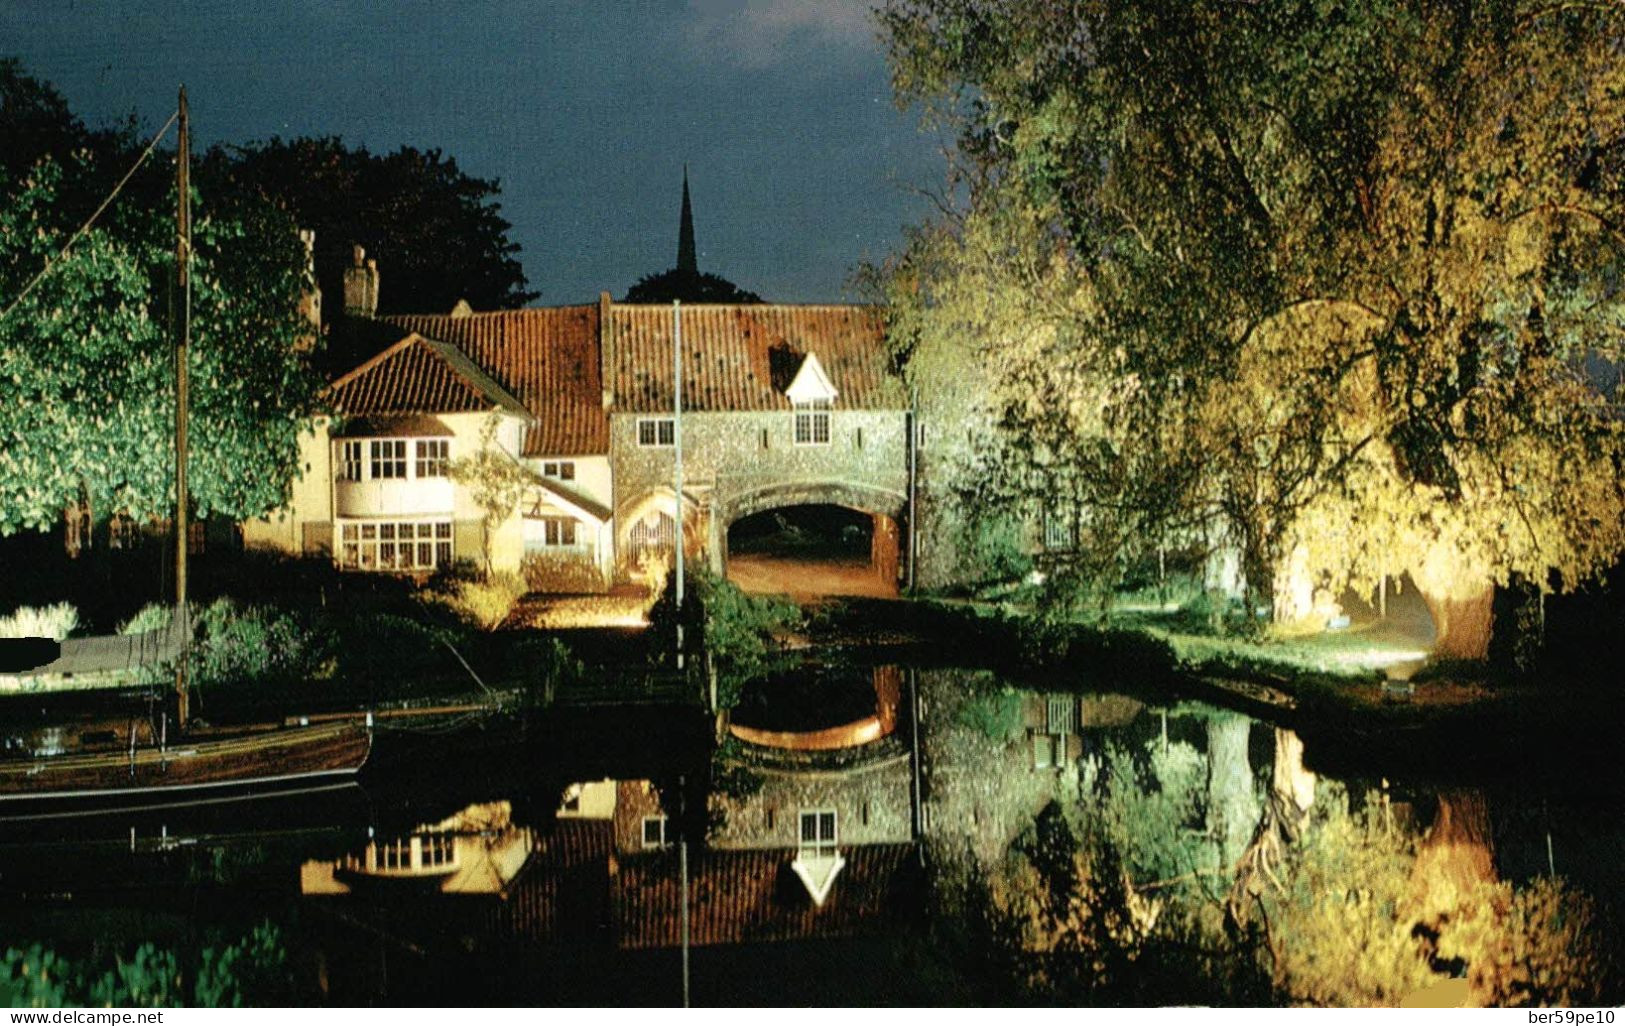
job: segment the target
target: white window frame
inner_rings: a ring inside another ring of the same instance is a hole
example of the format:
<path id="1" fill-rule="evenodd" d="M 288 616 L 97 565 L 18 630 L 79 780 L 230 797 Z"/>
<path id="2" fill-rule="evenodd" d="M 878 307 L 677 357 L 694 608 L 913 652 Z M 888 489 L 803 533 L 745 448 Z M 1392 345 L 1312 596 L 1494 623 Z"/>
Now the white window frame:
<path id="1" fill-rule="evenodd" d="M 542 527 L 540 543 L 542 547 L 550 549 L 574 549 L 579 547 L 579 540 L 582 534 L 580 522 L 572 517 L 560 515 L 546 515 L 539 518 Z"/>
<path id="2" fill-rule="evenodd" d="M 800 809 L 798 817 L 798 846 L 802 851 L 833 852 L 838 844 L 838 816 L 836 810 L 832 808 Z M 813 836 L 810 841 L 807 836 L 809 820 L 813 827 Z M 827 824 L 829 834 L 824 837 L 824 829 Z M 826 825 L 824 817 L 828 817 Z"/>
<path id="3" fill-rule="evenodd" d="M 669 843 L 666 834 L 669 819 L 664 815 L 656 815 L 652 816 L 643 816 L 640 825 L 640 839 L 641 847 L 645 850 L 653 850 L 667 847 Z M 649 828 L 651 824 L 658 824 L 658 840 L 651 842 Z"/>
<path id="4" fill-rule="evenodd" d="M 340 441 L 339 480 L 358 482 L 364 479 L 366 468 L 366 447 L 361 439 L 346 439 Z"/>
<path id="5" fill-rule="evenodd" d="M 452 562 L 454 555 L 454 529 L 450 519 L 339 520 L 334 555 L 340 569 L 359 572 L 418 573 L 431 572 Z"/>
<path id="6" fill-rule="evenodd" d="M 643 448 L 669 448 L 675 445 L 675 428 L 674 419 L 670 417 L 644 417 L 637 420 L 637 444 Z"/>
<path id="7" fill-rule="evenodd" d="M 414 439 L 413 477 L 419 479 L 445 478 L 448 474 L 447 465 L 449 461 L 449 439 L 443 438 Z"/>
<path id="8" fill-rule="evenodd" d="M 385 438 L 381 437 L 368 439 L 368 480 L 407 480 L 411 467 L 405 438 Z"/>
<path id="9" fill-rule="evenodd" d="M 832 403 L 828 400 L 811 400 L 794 404 L 792 440 L 796 446 L 828 446 L 831 442 L 831 421 Z"/>
<path id="10" fill-rule="evenodd" d="M 542 463 L 542 476 L 549 479 L 565 481 L 574 481 L 576 474 L 576 465 L 574 460 L 547 460 Z"/>

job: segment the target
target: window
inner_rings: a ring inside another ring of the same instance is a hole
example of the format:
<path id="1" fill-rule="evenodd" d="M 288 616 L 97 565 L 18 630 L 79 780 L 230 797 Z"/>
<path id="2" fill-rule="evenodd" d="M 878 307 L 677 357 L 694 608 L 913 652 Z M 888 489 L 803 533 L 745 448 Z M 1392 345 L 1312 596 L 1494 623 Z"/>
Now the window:
<path id="1" fill-rule="evenodd" d="M 345 569 L 376 571 L 429 571 L 452 561 L 452 524 L 448 521 L 400 522 L 351 522 L 340 523 L 339 565 Z"/>
<path id="2" fill-rule="evenodd" d="M 836 814 L 834 810 L 803 810 L 800 814 L 800 848 L 804 851 L 833 851 L 836 846 Z"/>
<path id="3" fill-rule="evenodd" d="M 383 439 L 370 441 L 371 479 L 404 479 L 407 475 L 406 443 L 404 439 Z"/>
<path id="4" fill-rule="evenodd" d="M 642 820 L 642 848 L 647 849 L 660 848 L 666 845 L 666 834 L 667 816 L 644 816 Z"/>
<path id="5" fill-rule="evenodd" d="M 449 441 L 445 439 L 431 439 L 415 441 L 415 476 L 421 478 L 446 477 L 449 452 Z"/>
<path id="6" fill-rule="evenodd" d="M 342 445 L 339 478 L 346 481 L 361 481 L 363 474 L 363 444 L 359 441 L 344 441 Z"/>
<path id="7" fill-rule="evenodd" d="M 797 403 L 794 415 L 794 440 L 796 445 L 827 445 L 830 441 L 830 402 L 826 400 L 817 400 L 804 403 Z"/>
<path id="8" fill-rule="evenodd" d="M 668 447 L 674 445 L 674 422 L 672 418 L 641 418 L 638 422 L 638 445 L 645 447 Z"/>
<path id="9" fill-rule="evenodd" d="M 1069 516 L 1052 511 L 1045 515 L 1043 527 L 1044 548 L 1051 551 L 1066 551 L 1074 548 L 1073 522 Z"/>
<path id="10" fill-rule="evenodd" d="M 542 464 L 542 475 L 547 478 L 568 481 L 575 480 L 575 461 L 547 461 Z"/>
<path id="11" fill-rule="evenodd" d="M 570 517 L 547 516 L 541 518 L 542 528 L 542 545 L 549 547 L 572 547 L 576 545 L 577 535 L 577 521 Z"/>

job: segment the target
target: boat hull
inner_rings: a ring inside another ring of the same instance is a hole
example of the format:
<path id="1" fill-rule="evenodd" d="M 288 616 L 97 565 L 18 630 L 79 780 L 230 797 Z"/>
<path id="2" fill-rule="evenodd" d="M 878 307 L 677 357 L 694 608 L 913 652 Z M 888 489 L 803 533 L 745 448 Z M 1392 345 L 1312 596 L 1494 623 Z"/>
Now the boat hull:
<path id="1" fill-rule="evenodd" d="M 371 731 L 355 723 L 287 727 L 249 733 L 188 737 L 165 747 L 144 746 L 122 752 L 110 751 L 0 761 L 0 802 L 77 800 L 114 796 L 162 795 L 355 775 L 365 763 L 371 751 Z"/>

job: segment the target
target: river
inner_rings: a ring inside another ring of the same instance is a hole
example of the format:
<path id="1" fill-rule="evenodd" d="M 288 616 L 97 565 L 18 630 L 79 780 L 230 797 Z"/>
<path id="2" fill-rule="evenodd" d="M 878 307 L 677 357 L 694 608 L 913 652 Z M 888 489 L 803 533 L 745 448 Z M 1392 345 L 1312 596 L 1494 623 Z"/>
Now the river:
<path id="1" fill-rule="evenodd" d="M 683 998 L 684 871 L 694 1004 L 1216 1003 L 1367 1003 L 1621 999 L 1617 974 L 1625 800 L 1611 757 L 1561 772 L 1523 772 L 1536 755 L 1514 737 L 1485 738 L 1454 773 L 1447 758 L 1409 759 L 1359 739 L 1300 733 L 1226 708 L 1134 690 L 1007 680 L 985 670 L 891 666 L 806 669 L 749 685 L 737 710 L 717 721 L 701 710 L 630 705 L 552 710 L 525 724 L 495 720 L 380 734 L 370 767 L 355 784 L 76 816 L 59 809 L 0 822 L 0 948 L 43 944 L 76 966 L 107 967 L 145 942 L 174 954 L 182 968 L 270 923 L 272 942 L 242 988 L 246 1000 L 346 1004 L 676 1004 Z"/>

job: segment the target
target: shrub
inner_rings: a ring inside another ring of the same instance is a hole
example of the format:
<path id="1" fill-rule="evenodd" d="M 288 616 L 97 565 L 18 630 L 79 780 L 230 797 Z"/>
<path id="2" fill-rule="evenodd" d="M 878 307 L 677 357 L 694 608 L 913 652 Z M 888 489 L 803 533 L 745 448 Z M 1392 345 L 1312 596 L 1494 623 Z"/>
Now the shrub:
<path id="1" fill-rule="evenodd" d="M 1028 553 L 1021 523 L 1017 520 L 1006 516 L 978 517 L 971 529 L 966 562 L 972 574 L 982 582 L 1015 580 L 1025 577 L 1034 566 Z"/>
<path id="2" fill-rule="evenodd" d="M 1002 743 L 1019 733 L 1023 725 L 1021 696 L 1015 692 L 1007 689 L 998 692 L 980 696 L 967 701 L 960 709 L 956 718 L 961 725 L 976 730 L 991 740 Z"/>
<path id="3" fill-rule="evenodd" d="M 47 637 L 60 642 L 78 627 L 78 612 L 73 606 L 65 602 L 44 607 L 20 607 L 7 617 L 0 617 L 0 637 L 13 638 Z"/>
<path id="4" fill-rule="evenodd" d="M 241 607 L 229 599 L 222 598 L 205 607 L 197 617 L 198 637 L 190 652 L 191 678 L 200 686 L 254 686 L 306 680 L 313 676 L 324 655 L 314 634 L 287 612 L 260 606 Z"/>
<path id="5" fill-rule="evenodd" d="M 538 592 L 561 593 L 601 593 L 608 589 L 609 582 L 589 556 L 539 552 L 526 555 L 521 564 L 521 572 L 530 590 Z"/>
<path id="6" fill-rule="evenodd" d="M 133 635 L 167 629 L 172 619 L 173 612 L 169 605 L 158 603 L 148 603 L 127 621 L 118 627 L 117 633 L 121 635 Z"/>
<path id="7" fill-rule="evenodd" d="M 434 627 L 419 620 L 389 612 L 370 612 L 352 616 L 337 617 L 332 621 L 334 674 L 337 679 L 350 683 L 370 681 L 397 686 L 443 674 L 454 675 L 466 680 L 466 673 L 441 641 L 444 628 Z"/>
<path id="8" fill-rule="evenodd" d="M 519 600 L 528 591 L 524 579 L 513 573 L 490 574 L 477 580 L 455 580 L 444 590 L 427 592 L 426 601 L 445 608 L 462 620 L 482 630 L 490 631 L 498 628 L 508 619 Z"/>

